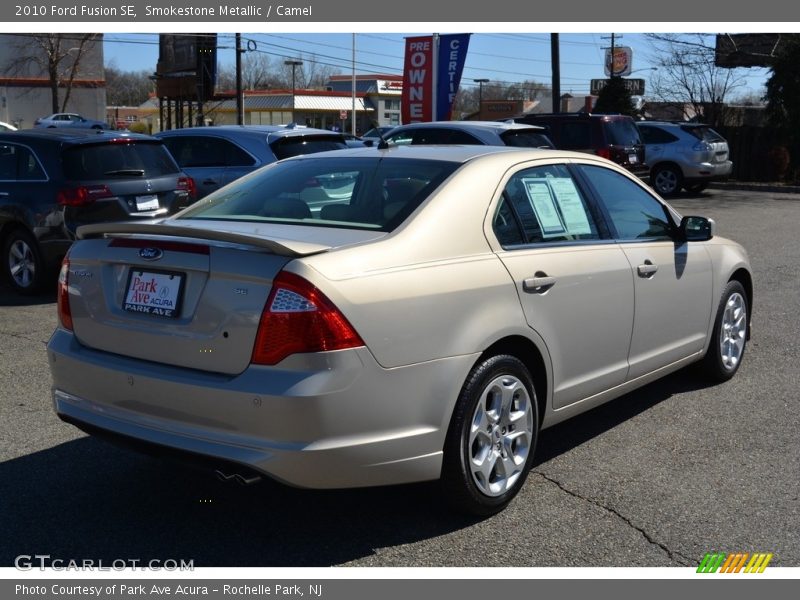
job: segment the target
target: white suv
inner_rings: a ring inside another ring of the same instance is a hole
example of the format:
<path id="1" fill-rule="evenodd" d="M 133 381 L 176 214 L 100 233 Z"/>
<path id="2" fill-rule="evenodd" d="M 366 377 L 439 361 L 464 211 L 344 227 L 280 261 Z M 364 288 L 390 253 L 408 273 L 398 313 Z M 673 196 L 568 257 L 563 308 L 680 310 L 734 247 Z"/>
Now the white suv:
<path id="1" fill-rule="evenodd" d="M 729 159 L 729 148 L 726 140 L 708 125 L 694 123 L 645 121 L 637 123 L 646 147 L 646 160 L 651 169 L 650 184 L 662 195 L 671 195 L 677 193 L 682 187 L 693 194 L 704 190 L 711 181 L 726 179 L 732 171 L 732 163 Z"/>

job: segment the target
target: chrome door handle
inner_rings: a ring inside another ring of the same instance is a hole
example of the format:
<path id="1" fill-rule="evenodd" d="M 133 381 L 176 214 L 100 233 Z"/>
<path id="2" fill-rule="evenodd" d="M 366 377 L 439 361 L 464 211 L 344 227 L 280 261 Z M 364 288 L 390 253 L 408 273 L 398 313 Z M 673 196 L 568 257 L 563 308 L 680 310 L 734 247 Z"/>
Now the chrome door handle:
<path id="1" fill-rule="evenodd" d="M 641 277 L 648 278 L 653 276 L 657 272 L 658 266 L 654 264 L 649 260 L 645 260 L 645 263 L 638 266 L 637 269 L 638 275 Z"/>
<path id="2" fill-rule="evenodd" d="M 545 292 L 555 285 L 557 278 L 548 276 L 542 273 L 537 273 L 534 277 L 525 279 L 523 282 L 523 291 L 530 293 L 536 293 L 540 294 Z"/>

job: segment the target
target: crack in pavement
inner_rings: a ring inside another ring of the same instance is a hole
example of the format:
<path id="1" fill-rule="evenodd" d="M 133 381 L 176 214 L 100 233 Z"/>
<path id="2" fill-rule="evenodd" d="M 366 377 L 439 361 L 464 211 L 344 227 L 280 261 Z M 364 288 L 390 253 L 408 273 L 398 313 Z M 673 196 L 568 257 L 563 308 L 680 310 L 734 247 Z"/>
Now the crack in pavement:
<path id="1" fill-rule="evenodd" d="M 657 541 L 642 528 L 637 526 L 627 517 L 623 515 L 616 510 L 603 504 L 598 501 L 581 495 L 569 489 L 556 479 L 540 471 L 531 471 L 538 476 L 551 483 L 567 494 L 576 498 L 594 505 L 604 510 L 618 518 L 642 535 L 648 543 L 657 547 L 667 554 L 670 560 L 684 566 L 694 566 L 695 561 L 677 551 L 672 550 L 662 543 Z"/>
<path id="2" fill-rule="evenodd" d="M 0 331 L 0 336 L 6 336 L 36 343 L 40 343 L 47 344 L 47 340 L 34 339 L 26 336 L 26 335 L 5 331 Z"/>

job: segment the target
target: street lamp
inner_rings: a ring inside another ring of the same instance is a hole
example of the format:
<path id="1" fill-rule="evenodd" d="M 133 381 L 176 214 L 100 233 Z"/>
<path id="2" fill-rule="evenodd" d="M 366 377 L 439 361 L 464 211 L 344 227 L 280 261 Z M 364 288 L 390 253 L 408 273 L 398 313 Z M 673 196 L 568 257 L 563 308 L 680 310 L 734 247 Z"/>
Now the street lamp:
<path id="1" fill-rule="evenodd" d="M 284 64 L 292 67 L 292 122 L 295 122 L 295 75 L 296 67 L 303 65 L 303 61 L 297 60 L 285 60 Z"/>
<path id="2" fill-rule="evenodd" d="M 479 78 L 477 79 L 473 79 L 473 83 L 474 82 L 479 84 L 479 119 L 482 115 L 482 92 L 483 84 L 491 81 L 487 78 Z"/>

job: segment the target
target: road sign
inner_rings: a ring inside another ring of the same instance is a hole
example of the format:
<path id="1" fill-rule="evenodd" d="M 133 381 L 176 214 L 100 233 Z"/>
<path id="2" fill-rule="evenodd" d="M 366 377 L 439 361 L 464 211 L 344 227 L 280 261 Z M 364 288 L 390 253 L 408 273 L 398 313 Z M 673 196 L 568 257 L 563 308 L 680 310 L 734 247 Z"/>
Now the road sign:
<path id="1" fill-rule="evenodd" d="M 612 60 L 611 49 L 607 48 L 605 52 L 605 74 L 611 76 L 611 75 L 620 76 L 626 76 L 631 73 L 632 65 L 632 58 L 633 52 L 631 48 L 626 46 L 618 46 L 614 48 L 613 62 Z"/>
<path id="2" fill-rule="evenodd" d="M 645 79 L 623 79 L 624 82 L 627 89 L 631 95 L 644 95 L 645 91 Z M 590 92 L 593 95 L 598 95 L 601 90 L 608 84 L 609 79 L 591 79 Z"/>

